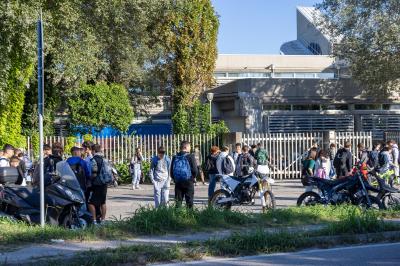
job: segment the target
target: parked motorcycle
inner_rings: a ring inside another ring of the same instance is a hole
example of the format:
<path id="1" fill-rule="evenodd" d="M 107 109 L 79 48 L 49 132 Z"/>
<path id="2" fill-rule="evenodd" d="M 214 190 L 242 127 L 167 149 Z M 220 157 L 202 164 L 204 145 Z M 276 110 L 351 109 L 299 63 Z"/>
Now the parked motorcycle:
<path id="1" fill-rule="evenodd" d="M 363 173 L 356 171 L 351 176 L 344 178 L 333 180 L 328 180 L 317 177 L 308 177 L 304 184 L 310 186 L 318 188 L 320 192 L 319 194 L 313 191 L 308 191 L 300 195 L 297 201 L 297 206 L 307 206 L 319 204 L 331 204 L 335 205 L 342 204 L 351 204 L 361 206 L 365 208 L 370 208 L 383 209 L 383 206 L 381 202 L 377 197 L 368 194 L 371 187 L 367 181 L 363 177 Z"/>
<path id="2" fill-rule="evenodd" d="M 373 170 L 369 172 L 369 180 L 373 180 L 371 186 L 370 190 L 377 193 L 377 197 L 382 203 L 384 208 L 386 209 L 390 209 L 399 208 L 400 206 L 400 191 L 396 188 L 389 186 L 386 182 L 386 180 L 385 175 L 382 175 L 378 173 L 374 170 Z M 394 178 L 395 172 L 393 171 L 388 171 Z"/>
<path id="3" fill-rule="evenodd" d="M 46 184 L 45 191 L 45 200 L 46 222 L 52 225 L 57 225 L 72 229 L 84 228 L 93 221 L 90 213 L 86 211 L 85 196 L 81 189 L 78 181 L 69 165 L 63 161 L 56 164 L 56 173 L 51 173 L 46 175 L 46 179 L 49 180 Z M 39 188 L 30 188 L 13 185 L 13 181 L 18 175 L 13 168 L 0 168 L 0 182 L 5 185 L 0 187 L 0 211 L 26 222 L 30 224 L 40 224 L 40 192 Z M 34 178 L 38 178 L 39 171 L 34 172 Z"/>
<path id="4" fill-rule="evenodd" d="M 256 171 L 245 177 L 239 177 L 223 175 L 218 175 L 221 185 L 221 189 L 215 191 L 212 197 L 211 202 L 212 205 L 219 208 L 229 209 L 234 205 L 251 205 L 255 203 L 255 199 L 257 195 L 260 197 L 263 211 L 267 209 L 273 209 L 276 207 L 275 198 L 272 189 L 273 179 L 268 177 L 268 175 L 260 169 L 259 171 Z"/>

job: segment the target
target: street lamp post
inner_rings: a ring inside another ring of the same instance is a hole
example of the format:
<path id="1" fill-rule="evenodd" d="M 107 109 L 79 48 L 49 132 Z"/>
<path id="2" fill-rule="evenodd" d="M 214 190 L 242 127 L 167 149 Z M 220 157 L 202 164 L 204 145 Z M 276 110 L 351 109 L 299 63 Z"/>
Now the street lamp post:
<path id="1" fill-rule="evenodd" d="M 215 94 L 210 92 L 206 95 L 208 102 L 209 100 L 210 108 L 210 126 L 212 123 L 212 102 L 214 95 Z"/>

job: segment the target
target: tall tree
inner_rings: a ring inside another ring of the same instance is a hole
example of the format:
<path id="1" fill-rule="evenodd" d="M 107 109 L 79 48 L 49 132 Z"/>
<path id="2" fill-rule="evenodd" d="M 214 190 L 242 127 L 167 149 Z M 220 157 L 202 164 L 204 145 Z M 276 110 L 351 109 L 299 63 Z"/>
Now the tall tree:
<path id="1" fill-rule="evenodd" d="M 338 58 L 347 60 L 349 64 L 352 76 L 366 87 L 368 93 L 380 98 L 387 98 L 400 91 L 400 1 L 396 0 L 381 0 L 377 1 L 365 0 L 325 0 L 316 6 L 321 11 L 323 18 L 320 22 L 323 30 L 330 36 L 334 42 L 333 52 Z"/>
<path id="2" fill-rule="evenodd" d="M 213 73 L 217 56 L 217 36 L 219 24 L 219 20 L 210 0 L 195 0 L 191 1 L 177 0 L 168 0 L 166 5 L 166 9 L 161 20 L 162 26 L 156 33 L 164 40 L 166 49 L 165 68 L 171 82 L 171 88 L 173 89 L 174 109 L 180 105 L 187 106 L 191 106 L 205 88 L 209 88 L 213 82 Z"/>

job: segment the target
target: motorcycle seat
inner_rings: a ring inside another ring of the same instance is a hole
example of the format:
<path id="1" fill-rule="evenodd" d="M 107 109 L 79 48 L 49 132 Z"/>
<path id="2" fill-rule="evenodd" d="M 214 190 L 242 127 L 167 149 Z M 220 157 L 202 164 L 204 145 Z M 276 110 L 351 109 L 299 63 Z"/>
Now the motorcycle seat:
<path id="1" fill-rule="evenodd" d="M 342 178 L 333 180 L 330 180 L 318 178 L 320 182 L 321 182 L 328 185 L 333 186 L 335 186 L 348 180 L 346 178 Z"/>
<path id="2" fill-rule="evenodd" d="M 382 189 L 391 193 L 399 193 L 400 191 L 400 190 L 397 189 L 389 186 L 390 185 L 383 184 L 382 187 Z"/>
<path id="3" fill-rule="evenodd" d="M 34 207 L 40 207 L 40 195 L 39 190 L 35 188 L 21 187 L 9 187 L 13 192 L 21 198 L 25 200 L 28 204 Z"/>

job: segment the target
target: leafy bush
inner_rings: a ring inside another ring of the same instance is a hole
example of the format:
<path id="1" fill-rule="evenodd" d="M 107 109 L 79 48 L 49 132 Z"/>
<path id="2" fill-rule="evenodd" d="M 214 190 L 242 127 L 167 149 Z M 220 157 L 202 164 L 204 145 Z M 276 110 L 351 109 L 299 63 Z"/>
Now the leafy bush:
<path id="1" fill-rule="evenodd" d="M 99 130 L 107 126 L 110 126 L 123 132 L 127 130 L 134 115 L 127 90 L 124 86 L 117 84 L 108 84 L 104 82 L 100 82 L 95 85 L 84 84 L 77 88 L 69 98 L 68 104 L 70 111 L 71 123 L 76 126 L 94 127 Z"/>
<path id="2" fill-rule="evenodd" d="M 120 164 L 115 164 L 115 167 L 119 174 L 120 178 L 120 182 L 123 184 L 127 184 L 131 183 L 131 176 L 129 172 L 129 165 L 125 163 L 118 163 Z"/>
<path id="3" fill-rule="evenodd" d="M 66 143 L 64 147 L 64 153 L 66 154 L 70 154 L 70 151 L 72 147 L 74 147 L 77 141 L 77 138 L 73 136 L 70 136 L 66 138 Z"/>
<path id="4" fill-rule="evenodd" d="M 144 179 L 144 183 L 151 183 L 151 181 L 149 175 L 150 170 L 151 162 L 147 161 L 143 161 L 142 166 L 142 174 L 144 178 L 142 179 Z"/>

